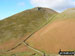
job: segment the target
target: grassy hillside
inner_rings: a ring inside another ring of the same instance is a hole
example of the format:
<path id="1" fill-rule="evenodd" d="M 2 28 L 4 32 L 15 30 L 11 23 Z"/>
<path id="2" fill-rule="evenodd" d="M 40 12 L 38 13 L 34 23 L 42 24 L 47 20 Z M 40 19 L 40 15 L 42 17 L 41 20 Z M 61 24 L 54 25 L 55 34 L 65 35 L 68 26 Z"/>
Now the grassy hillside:
<path id="1" fill-rule="evenodd" d="M 66 19 L 68 20 L 68 19 L 72 19 L 72 20 L 75 19 L 75 8 L 70 8 L 66 10 L 65 11 L 57 15 L 57 17 L 55 18 L 57 21 L 59 20 L 66 20 Z M 57 20 L 57 19 L 59 19 Z"/>
<path id="2" fill-rule="evenodd" d="M 24 11 L 16 14 L 12 16 L 0 21 L 0 51 L 3 50 L 4 51 L 10 49 L 15 46 L 19 43 L 26 39 L 28 36 L 42 27 L 48 22 L 53 19 L 51 18 L 53 17 L 58 13 L 56 12 L 51 9 L 39 7 L 37 7 L 32 9 L 26 10 Z"/>
<path id="3" fill-rule="evenodd" d="M 71 8 L 71 9 L 66 10 L 63 12 L 59 14 L 54 18 L 52 23 L 50 23 L 37 32 L 33 35 L 32 36 L 32 37 L 27 40 L 27 43 L 33 47 L 39 49 L 41 51 L 43 51 L 47 53 L 59 53 L 57 52 L 61 49 L 62 50 L 70 51 L 69 50 L 73 51 L 71 50 L 75 50 L 75 44 L 74 46 L 75 42 L 75 8 Z"/>

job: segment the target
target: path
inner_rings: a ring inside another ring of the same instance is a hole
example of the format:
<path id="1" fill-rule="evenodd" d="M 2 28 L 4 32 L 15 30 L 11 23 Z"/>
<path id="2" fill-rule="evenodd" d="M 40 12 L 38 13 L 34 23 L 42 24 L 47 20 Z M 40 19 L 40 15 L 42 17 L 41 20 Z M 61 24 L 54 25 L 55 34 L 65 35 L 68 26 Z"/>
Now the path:
<path id="1" fill-rule="evenodd" d="M 39 53 L 43 56 L 46 55 L 44 53 L 34 48 L 27 44 L 28 43 L 23 42 L 24 45 L 33 50 Z"/>
<path id="2" fill-rule="evenodd" d="M 33 50 L 41 54 L 43 55 L 41 56 L 48 56 L 46 54 L 30 46 L 26 43 L 25 44 L 26 40 L 28 40 L 36 31 L 37 33 L 37 30 L 30 35 L 22 42 L 18 44 L 18 45 L 14 47 L 9 50 L 7 50 L 7 52 L 11 51 L 15 49 L 23 43 L 24 45 Z M 57 15 L 52 16 L 52 17 L 47 23 L 42 26 L 44 26 L 49 23 L 49 22 L 53 20 L 53 18 Z M 38 30 L 41 28 L 42 28 L 41 26 Z"/>

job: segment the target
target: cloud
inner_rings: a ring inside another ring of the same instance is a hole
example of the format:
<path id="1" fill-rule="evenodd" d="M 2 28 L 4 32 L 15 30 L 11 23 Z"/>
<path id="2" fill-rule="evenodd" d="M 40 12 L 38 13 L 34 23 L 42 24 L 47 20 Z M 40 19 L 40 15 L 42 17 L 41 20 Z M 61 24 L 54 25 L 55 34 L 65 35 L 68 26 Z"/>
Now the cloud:
<path id="1" fill-rule="evenodd" d="M 51 8 L 57 11 L 62 11 L 68 8 L 70 8 L 75 7 L 75 1 L 71 0 L 30 0 L 32 5 L 34 6 L 45 7 Z"/>
<path id="2" fill-rule="evenodd" d="M 18 6 L 25 6 L 25 2 L 20 2 L 19 1 Z"/>

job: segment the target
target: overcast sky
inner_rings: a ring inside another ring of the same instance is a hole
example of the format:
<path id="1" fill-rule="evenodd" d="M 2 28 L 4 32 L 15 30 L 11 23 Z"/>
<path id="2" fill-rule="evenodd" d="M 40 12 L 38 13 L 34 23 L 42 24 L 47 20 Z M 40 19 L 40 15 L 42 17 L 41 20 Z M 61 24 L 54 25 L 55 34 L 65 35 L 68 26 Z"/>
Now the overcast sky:
<path id="1" fill-rule="evenodd" d="M 41 7 L 45 7 L 53 9 L 59 12 L 61 12 L 68 8 L 75 8 L 75 0 L 0 0 L 0 19 L 2 19 L 10 16 L 17 13 L 22 11 L 28 9 L 35 7 L 39 7 L 37 6 Z"/>

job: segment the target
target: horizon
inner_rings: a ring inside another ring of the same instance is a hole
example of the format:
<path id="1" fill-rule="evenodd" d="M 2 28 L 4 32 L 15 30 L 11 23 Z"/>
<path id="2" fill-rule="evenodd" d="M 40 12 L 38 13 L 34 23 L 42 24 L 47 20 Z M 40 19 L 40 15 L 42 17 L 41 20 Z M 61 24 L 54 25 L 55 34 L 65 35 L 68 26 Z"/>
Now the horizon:
<path id="1" fill-rule="evenodd" d="M 65 0 L 42 0 L 44 1 L 38 0 L 12 0 L 14 1 L 6 0 L 1 0 L 0 3 L 0 20 L 4 19 L 15 14 L 20 12 L 26 10 L 36 7 L 44 7 L 52 9 L 58 12 L 62 12 L 67 9 L 70 8 L 75 8 L 75 0 L 68 0 L 66 4 L 65 2 L 67 1 Z"/>

